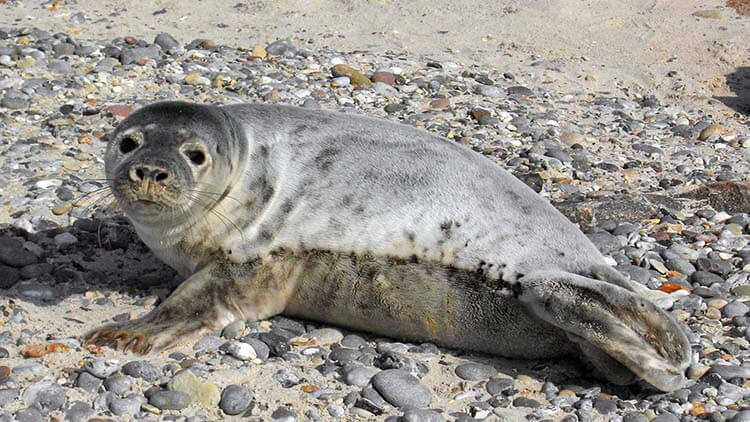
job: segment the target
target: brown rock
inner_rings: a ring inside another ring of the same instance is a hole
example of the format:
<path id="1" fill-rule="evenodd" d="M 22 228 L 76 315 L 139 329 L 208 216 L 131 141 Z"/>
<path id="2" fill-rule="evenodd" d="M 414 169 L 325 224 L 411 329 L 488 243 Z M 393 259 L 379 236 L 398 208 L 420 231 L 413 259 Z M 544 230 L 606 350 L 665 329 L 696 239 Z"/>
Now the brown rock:
<path id="1" fill-rule="evenodd" d="M 445 109 L 450 107 L 450 101 L 445 97 L 441 97 L 430 102 L 430 107 L 434 109 Z"/>
<path id="2" fill-rule="evenodd" d="M 379 82 L 384 83 L 390 85 L 395 85 L 396 78 L 394 74 L 390 72 L 375 72 L 371 78 L 372 82 Z"/>
<path id="3" fill-rule="evenodd" d="M 116 117 L 125 118 L 134 111 L 132 107 L 128 105 L 120 104 L 115 105 L 107 106 L 106 110 Z"/>
<path id="4" fill-rule="evenodd" d="M 739 182 L 726 181 L 707 184 L 677 196 L 679 197 L 707 201 L 715 211 L 724 211 L 731 214 L 738 213 L 750 213 L 750 183 L 746 182 Z"/>
<path id="5" fill-rule="evenodd" d="M 126 43 L 129 45 L 133 45 L 137 43 L 137 39 L 135 37 L 131 36 L 126 36 L 124 39 L 125 43 Z"/>
<path id="6" fill-rule="evenodd" d="M 0 379 L 6 378 L 10 376 L 11 372 L 11 370 L 9 367 L 5 366 L 0 366 Z"/>
<path id="7" fill-rule="evenodd" d="M 43 356 L 47 354 L 46 349 L 44 345 L 36 344 L 32 344 L 27 346 L 21 350 L 21 355 L 26 358 L 34 358 Z"/>
<path id="8" fill-rule="evenodd" d="M 717 135 L 715 136 L 721 135 L 724 129 L 723 125 L 717 124 L 711 124 L 702 130 L 699 135 L 698 139 L 702 141 L 706 140 L 712 136 Z"/>
<path id="9" fill-rule="evenodd" d="M 482 118 L 489 117 L 491 113 L 487 110 L 480 108 L 474 108 L 468 113 L 470 114 L 472 118 L 479 122 Z"/>

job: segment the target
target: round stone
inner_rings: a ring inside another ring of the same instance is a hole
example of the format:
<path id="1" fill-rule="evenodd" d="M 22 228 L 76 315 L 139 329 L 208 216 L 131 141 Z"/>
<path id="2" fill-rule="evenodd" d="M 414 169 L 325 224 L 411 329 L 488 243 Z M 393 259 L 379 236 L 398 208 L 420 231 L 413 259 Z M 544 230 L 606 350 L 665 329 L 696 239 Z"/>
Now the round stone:
<path id="1" fill-rule="evenodd" d="M 464 363 L 455 368 L 455 372 L 458 377 L 465 380 L 474 381 L 483 380 L 488 379 L 497 374 L 497 370 L 493 366 L 479 363 Z"/>
<path id="2" fill-rule="evenodd" d="M 245 411 L 250 405 L 253 399 L 253 394 L 246 386 L 234 384 L 228 386 L 223 390 L 219 404 L 220 409 L 228 415 L 237 415 Z"/>
<path id="3" fill-rule="evenodd" d="M 104 385 L 107 390 L 121 396 L 127 393 L 131 390 L 132 383 L 132 379 L 128 376 L 122 375 L 113 375 L 104 380 Z"/>
<path id="4" fill-rule="evenodd" d="M 58 409 L 62 407 L 66 400 L 65 390 L 55 382 L 49 382 L 43 381 L 41 382 L 33 383 L 24 390 L 22 397 L 24 404 L 29 407 L 33 407 L 45 414 Z"/>
<path id="5" fill-rule="evenodd" d="M 410 407 L 419 408 L 426 408 L 431 402 L 432 398 L 432 394 L 428 387 L 421 383 L 416 377 L 405 371 L 398 369 L 389 369 L 376 374 L 372 379 L 372 384 L 375 389 L 384 399 L 393 405 L 400 408 L 406 408 Z"/>
<path id="6" fill-rule="evenodd" d="M 190 396 L 186 393 L 179 391 L 159 390 L 151 393 L 148 398 L 148 403 L 159 409 L 164 410 L 180 410 L 186 407 L 190 404 Z"/>
<path id="7" fill-rule="evenodd" d="M 344 380 L 347 384 L 362 387 L 366 386 L 375 374 L 379 373 L 379 369 L 357 365 L 347 365 L 343 370 Z"/>
<path id="8" fill-rule="evenodd" d="M 309 332 L 303 336 L 307 338 L 314 339 L 318 345 L 328 345 L 341 342 L 343 338 L 343 334 L 339 330 L 332 328 L 321 328 Z"/>
<path id="9" fill-rule="evenodd" d="M 494 396 L 498 395 L 507 390 L 513 387 L 514 383 L 513 379 L 507 378 L 500 378 L 496 379 L 491 379 L 486 383 L 485 387 L 488 393 Z"/>
<path id="10" fill-rule="evenodd" d="M 443 422 L 444 420 L 442 414 L 434 410 L 426 409 L 406 409 L 403 416 L 400 418 L 404 422 Z"/>
<path id="11" fill-rule="evenodd" d="M 120 368 L 119 364 L 115 361 L 111 361 L 100 359 L 92 359 L 83 364 L 83 369 L 92 375 L 103 379 L 108 377 L 118 371 Z"/>
<path id="12" fill-rule="evenodd" d="M 146 361 L 132 361 L 125 364 L 122 368 L 122 372 L 125 374 L 135 378 L 140 378 L 148 382 L 155 382 L 161 377 L 161 373 L 158 368 Z"/>
<path id="13" fill-rule="evenodd" d="M 255 359 L 257 355 L 253 347 L 249 344 L 237 341 L 232 341 L 227 348 L 227 352 L 232 356 L 240 360 L 245 361 Z"/>

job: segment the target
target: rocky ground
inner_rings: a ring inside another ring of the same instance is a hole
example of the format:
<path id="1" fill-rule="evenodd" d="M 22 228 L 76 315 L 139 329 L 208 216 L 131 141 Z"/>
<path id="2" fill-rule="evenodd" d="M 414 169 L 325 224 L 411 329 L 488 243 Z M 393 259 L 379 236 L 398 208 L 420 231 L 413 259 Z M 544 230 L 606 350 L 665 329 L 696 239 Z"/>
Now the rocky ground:
<path id="1" fill-rule="evenodd" d="M 430 421 L 451 420 L 677 421 L 681 420 L 750 421 L 750 303 L 750 199 L 746 182 L 750 173 L 750 122 L 745 114 L 710 102 L 672 104 L 646 91 L 569 89 L 548 82 L 558 70 L 532 63 L 509 69 L 382 51 L 342 52 L 285 41 L 241 49 L 200 38 L 185 44 L 164 33 L 154 38 L 83 39 L 32 27 L 0 26 L 0 338 L 0 421 L 85 420 L 218 420 L 233 417 L 254 420 L 377 420 Z M 105 321 L 131 319 L 151 309 L 181 280 L 152 256 L 112 205 L 103 177 L 104 134 L 137 107 L 164 98 L 217 104 L 258 101 L 370 114 L 418 126 L 473 148 L 514 173 L 583 227 L 594 242 L 624 274 L 664 294 L 657 302 L 684 323 L 694 349 L 688 387 L 665 395 L 641 384 L 620 388 L 589 377 L 590 369 L 576 360 L 514 361 L 444 349 L 430 344 L 410 344 L 282 317 L 260 322 L 232 324 L 220 332 L 185 343 L 170 352 L 142 357 L 82 346 L 79 335 Z"/>

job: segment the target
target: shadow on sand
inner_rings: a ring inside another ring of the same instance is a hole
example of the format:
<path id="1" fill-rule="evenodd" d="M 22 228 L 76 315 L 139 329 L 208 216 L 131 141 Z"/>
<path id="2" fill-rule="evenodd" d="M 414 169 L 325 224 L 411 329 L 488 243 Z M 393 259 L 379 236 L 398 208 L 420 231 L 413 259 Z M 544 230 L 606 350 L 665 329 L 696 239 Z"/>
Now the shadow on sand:
<path id="1" fill-rule="evenodd" d="M 734 72 L 725 75 L 727 86 L 736 95 L 731 97 L 713 97 L 720 101 L 737 112 L 746 115 L 750 115 L 750 66 L 738 67 Z"/>

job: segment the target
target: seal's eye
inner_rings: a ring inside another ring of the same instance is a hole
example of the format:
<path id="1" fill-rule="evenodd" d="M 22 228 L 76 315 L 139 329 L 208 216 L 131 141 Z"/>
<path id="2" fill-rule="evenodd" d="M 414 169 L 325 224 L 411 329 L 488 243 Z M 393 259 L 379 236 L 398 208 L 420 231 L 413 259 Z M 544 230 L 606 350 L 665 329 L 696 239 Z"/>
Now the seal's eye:
<path id="1" fill-rule="evenodd" d="M 126 154 L 134 150 L 138 145 L 138 144 L 135 139 L 129 136 L 127 136 L 122 139 L 119 146 L 121 153 Z"/>
<path id="2" fill-rule="evenodd" d="M 198 165 L 202 165 L 205 161 L 205 155 L 202 151 L 198 150 L 190 150 L 185 152 L 185 154 L 193 164 Z"/>

